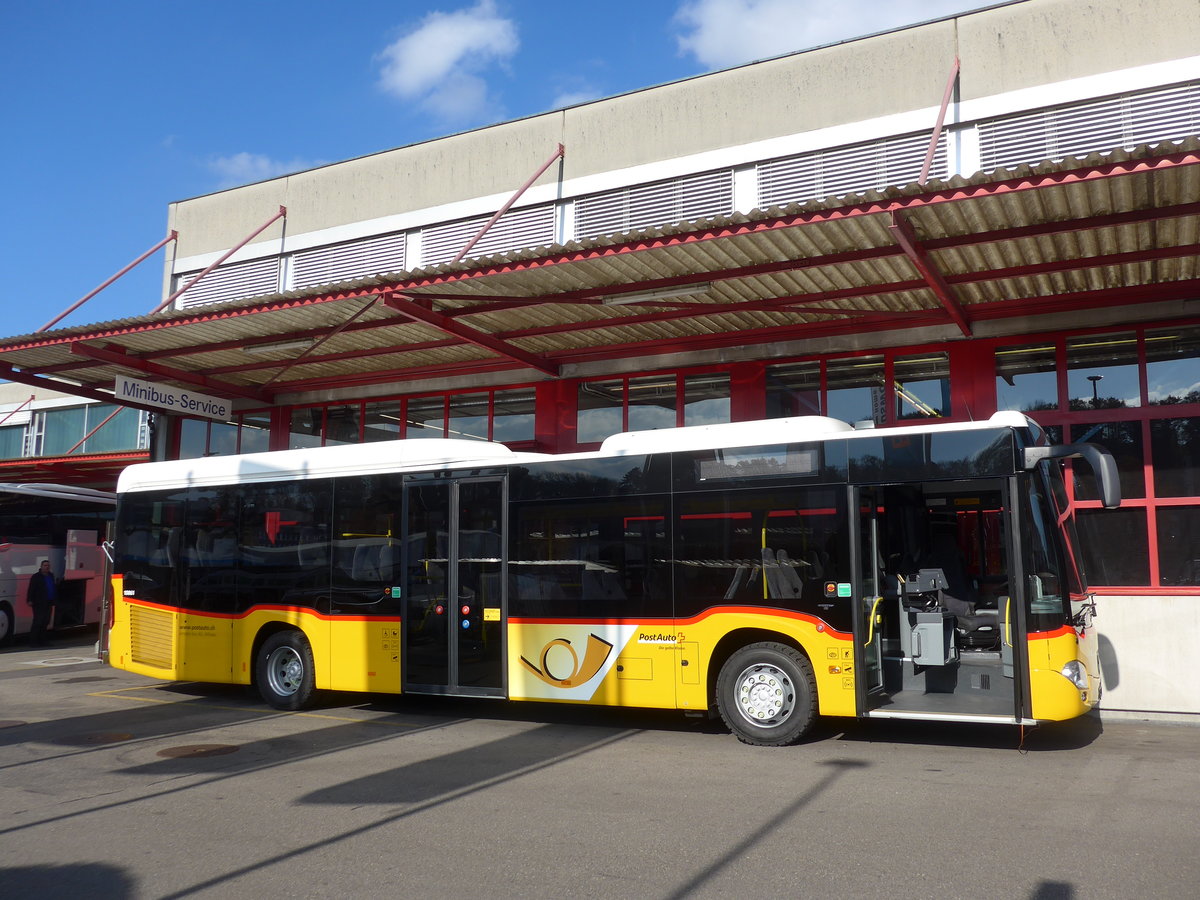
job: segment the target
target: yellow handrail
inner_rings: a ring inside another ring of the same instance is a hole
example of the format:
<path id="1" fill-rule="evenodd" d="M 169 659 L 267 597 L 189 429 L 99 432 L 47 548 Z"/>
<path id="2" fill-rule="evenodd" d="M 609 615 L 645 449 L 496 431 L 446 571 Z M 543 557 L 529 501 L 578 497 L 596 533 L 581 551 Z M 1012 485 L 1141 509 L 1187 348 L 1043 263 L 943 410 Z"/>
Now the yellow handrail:
<path id="1" fill-rule="evenodd" d="M 874 625 L 876 621 L 876 612 L 883 599 L 882 595 L 875 598 L 869 617 L 869 623 L 868 632 L 864 647 L 869 647 L 873 640 L 873 635 Z"/>

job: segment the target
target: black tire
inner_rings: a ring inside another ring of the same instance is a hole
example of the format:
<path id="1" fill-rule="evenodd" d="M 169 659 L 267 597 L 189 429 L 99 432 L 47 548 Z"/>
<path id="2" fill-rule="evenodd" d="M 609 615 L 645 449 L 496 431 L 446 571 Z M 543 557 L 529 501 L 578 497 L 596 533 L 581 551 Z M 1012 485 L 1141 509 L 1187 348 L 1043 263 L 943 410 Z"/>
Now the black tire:
<path id="1" fill-rule="evenodd" d="M 758 746 L 786 746 L 798 742 L 810 729 L 816 718 L 816 684 L 811 664 L 798 650 L 782 644 L 765 642 L 748 645 L 735 652 L 721 668 L 716 685 L 717 706 L 723 721 L 741 742 Z"/>
<path id="2" fill-rule="evenodd" d="M 4 647 L 9 645 L 13 642 L 14 636 L 15 622 L 13 613 L 7 603 L 0 603 L 0 647 Z"/>
<path id="3" fill-rule="evenodd" d="M 255 663 L 256 685 L 263 700 L 273 708 L 283 710 L 298 710 L 308 706 L 315 691 L 315 670 L 312 650 L 305 636 L 300 631 L 288 630 L 271 635 L 261 645 Z"/>

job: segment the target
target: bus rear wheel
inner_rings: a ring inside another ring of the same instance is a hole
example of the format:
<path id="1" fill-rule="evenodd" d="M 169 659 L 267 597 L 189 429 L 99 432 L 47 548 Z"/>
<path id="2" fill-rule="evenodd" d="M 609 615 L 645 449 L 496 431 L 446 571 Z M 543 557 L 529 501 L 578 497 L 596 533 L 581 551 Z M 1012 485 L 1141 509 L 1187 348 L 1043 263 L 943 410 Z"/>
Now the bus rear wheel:
<path id="1" fill-rule="evenodd" d="M 5 603 L 0 603 L 0 647 L 8 646 L 12 641 L 14 633 L 14 617 L 11 608 Z"/>
<path id="2" fill-rule="evenodd" d="M 796 743 L 809 731 L 816 717 L 816 691 L 815 678 L 810 663 L 799 651 L 782 643 L 764 642 L 748 645 L 734 652 L 720 670 L 716 687 L 717 706 L 723 721 L 741 742 L 758 746 L 786 746 Z"/>
<path id="3" fill-rule="evenodd" d="M 311 647 L 302 632 L 290 630 L 273 634 L 263 642 L 257 656 L 255 670 L 257 686 L 260 694 L 266 703 L 276 709 L 285 710 L 296 710 L 304 708 L 311 702 L 315 687 L 314 661 Z"/>

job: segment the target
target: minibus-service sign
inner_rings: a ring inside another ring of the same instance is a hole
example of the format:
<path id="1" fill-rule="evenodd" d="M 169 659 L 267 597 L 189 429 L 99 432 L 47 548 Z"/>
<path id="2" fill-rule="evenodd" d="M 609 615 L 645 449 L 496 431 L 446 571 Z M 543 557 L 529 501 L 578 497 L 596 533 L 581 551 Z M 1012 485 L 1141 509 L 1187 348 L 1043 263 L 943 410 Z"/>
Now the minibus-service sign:
<path id="1" fill-rule="evenodd" d="M 119 402 L 131 401 L 160 408 L 177 414 L 204 417 L 227 422 L 232 416 L 232 406 L 231 401 L 173 387 L 154 384 L 118 375 L 115 381 L 115 399 Z"/>

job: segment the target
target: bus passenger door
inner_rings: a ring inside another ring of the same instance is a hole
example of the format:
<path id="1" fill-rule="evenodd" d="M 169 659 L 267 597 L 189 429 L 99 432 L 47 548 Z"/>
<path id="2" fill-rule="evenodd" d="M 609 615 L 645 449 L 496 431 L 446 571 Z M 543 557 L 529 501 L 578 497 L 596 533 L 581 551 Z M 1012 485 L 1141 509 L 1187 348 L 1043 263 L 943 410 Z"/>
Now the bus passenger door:
<path id="1" fill-rule="evenodd" d="M 881 717 L 1015 722 L 1021 714 L 1020 635 L 1025 632 L 1019 604 L 1012 601 L 1012 509 L 1008 487 L 998 479 L 963 480 L 954 482 L 911 483 L 865 488 L 860 492 L 860 617 L 855 630 L 863 655 L 865 715 Z M 871 669 L 877 659 L 882 668 Z"/>
<path id="2" fill-rule="evenodd" d="M 881 543 L 880 502 L 875 489 L 866 488 L 861 491 L 857 502 L 859 543 L 857 553 L 859 572 L 858 609 L 855 616 L 855 640 L 859 647 L 860 661 L 857 666 L 861 677 L 857 680 L 865 695 L 879 694 L 883 689 L 883 630 L 884 612 L 881 608 L 884 602 L 884 563 Z M 859 696 L 859 709 L 865 709 L 864 696 Z"/>
<path id="3" fill-rule="evenodd" d="M 493 478 L 409 482 L 406 488 L 405 579 L 404 646 L 402 657 L 404 691 L 419 693 L 441 693 L 477 696 L 503 696 L 504 622 L 504 480 Z"/>

